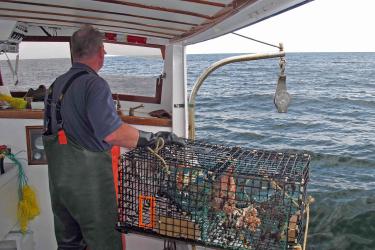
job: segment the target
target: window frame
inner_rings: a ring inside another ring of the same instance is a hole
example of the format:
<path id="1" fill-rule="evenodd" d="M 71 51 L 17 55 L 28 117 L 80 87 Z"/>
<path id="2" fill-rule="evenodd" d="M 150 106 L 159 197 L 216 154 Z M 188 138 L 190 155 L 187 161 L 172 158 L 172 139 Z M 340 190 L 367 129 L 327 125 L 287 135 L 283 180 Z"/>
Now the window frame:
<path id="1" fill-rule="evenodd" d="M 155 96 L 143 96 L 122 94 L 120 93 L 116 94 L 112 94 L 113 99 L 122 101 L 139 102 L 156 104 L 160 104 L 161 102 L 163 82 L 163 75 L 160 75 L 157 79 L 155 86 Z M 25 36 L 22 42 L 69 42 L 70 46 L 70 36 Z M 165 59 L 165 45 L 147 44 L 142 44 L 142 48 L 143 47 L 159 48 L 161 50 L 162 58 Z M 12 91 L 11 94 L 15 97 L 24 97 L 27 91 Z M 133 44 L 125 42 L 119 42 L 105 41 L 105 43 L 124 44 L 124 45 L 141 46 L 138 44 Z M 1 69 L 0 72 L 0 86 L 4 85 L 3 84 L 1 74 Z M 70 54 L 70 56 L 72 62 L 72 57 Z"/>

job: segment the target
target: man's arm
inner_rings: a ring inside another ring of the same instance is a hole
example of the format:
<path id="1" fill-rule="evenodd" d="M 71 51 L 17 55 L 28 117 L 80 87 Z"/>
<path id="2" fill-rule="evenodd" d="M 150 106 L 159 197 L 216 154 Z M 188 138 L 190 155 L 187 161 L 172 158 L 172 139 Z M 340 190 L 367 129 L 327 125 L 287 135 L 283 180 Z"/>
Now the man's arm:
<path id="1" fill-rule="evenodd" d="M 179 137 L 175 134 L 173 132 L 169 132 L 163 131 L 155 133 L 138 130 L 133 127 L 123 123 L 120 127 L 110 134 L 104 138 L 107 143 L 128 148 L 142 147 L 147 146 L 152 146 L 156 143 L 159 138 L 162 138 L 166 144 L 171 144 L 171 143 L 179 145 L 183 147 L 186 143 L 184 139 Z"/>
<path id="2" fill-rule="evenodd" d="M 104 138 L 105 141 L 110 144 L 119 146 L 131 149 L 132 148 L 136 148 L 139 137 L 139 131 L 135 128 L 126 124 L 123 123 L 120 127 L 110 134 Z"/>

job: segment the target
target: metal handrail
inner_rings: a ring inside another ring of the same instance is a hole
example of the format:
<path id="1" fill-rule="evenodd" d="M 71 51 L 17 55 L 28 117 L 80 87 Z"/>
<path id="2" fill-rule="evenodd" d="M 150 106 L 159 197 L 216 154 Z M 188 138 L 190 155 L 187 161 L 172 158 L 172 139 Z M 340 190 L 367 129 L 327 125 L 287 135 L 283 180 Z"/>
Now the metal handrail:
<path id="1" fill-rule="evenodd" d="M 189 127 L 189 139 L 195 139 L 195 99 L 197 94 L 205 79 L 214 71 L 218 68 L 227 64 L 236 62 L 249 61 L 279 57 L 284 57 L 285 55 L 282 44 L 280 46 L 280 52 L 276 53 L 260 54 L 252 54 L 237 56 L 226 58 L 214 63 L 203 72 L 197 80 L 194 85 L 192 89 L 188 102 Z"/>

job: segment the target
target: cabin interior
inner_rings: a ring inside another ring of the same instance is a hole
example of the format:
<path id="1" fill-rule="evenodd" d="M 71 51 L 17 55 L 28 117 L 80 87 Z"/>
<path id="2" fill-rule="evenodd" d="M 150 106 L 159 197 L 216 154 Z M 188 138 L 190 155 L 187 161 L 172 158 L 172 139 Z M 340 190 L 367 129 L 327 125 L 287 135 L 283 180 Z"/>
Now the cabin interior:
<path id="1" fill-rule="evenodd" d="M 185 47 L 180 45 L 152 46 L 142 43 L 142 39 L 135 37 L 130 37 L 135 41 L 131 46 L 146 46 L 160 52 L 160 56 L 164 63 L 159 75 L 145 77 L 141 78 L 131 77 L 130 81 L 139 81 L 141 85 L 150 89 L 143 89 L 147 96 L 121 92 L 113 92 L 114 104 L 117 108 L 119 114 L 123 121 L 141 130 L 154 132 L 161 131 L 172 131 L 181 136 L 186 137 L 187 133 L 185 104 L 186 96 L 185 66 L 186 62 L 185 53 Z M 29 183 L 36 191 L 41 210 L 41 214 L 29 224 L 29 229 L 32 234 L 23 235 L 21 241 L 29 242 L 30 236 L 35 244 L 34 249 L 56 249 L 53 230 L 52 212 L 49 198 L 48 175 L 46 162 L 41 139 L 43 120 L 43 110 L 44 106 L 42 101 L 29 100 L 28 108 L 24 109 L 14 109 L 4 105 L 0 110 L 0 131 L 1 145 L 6 145 L 21 161 L 25 168 Z M 17 224 L 17 204 L 18 200 L 17 191 L 18 187 L 17 180 L 17 172 L 16 168 L 9 159 L 5 159 L 5 173 L 0 178 L 0 196 L 2 200 L 0 207 L 0 239 L 11 238 L 14 234 L 9 235 L 9 232 L 20 230 Z M 12 71 L 4 60 L 2 64 L 0 82 L 2 91 L 9 91 L 13 97 L 24 98 L 29 88 L 22 85 L 22 80 L 15 86 Z M 26 38 L 22 43 L 33 42 L 45 42 L 42 44 L 59 43 L 65 43 L 69 48 L 69 36 L 62 39 L 58 37 L 46 39 L 36 36 L 32 38 Z M 47 89 L 54 79 L 47 82 L 39 82 L 39 85 L 44 85 Z M 111 34 L 106 34 L 106 42 L 113 43 Z M 129 46 L 119 45 L 119 49 L 129 50 Z M 18 26 L 17 22 L 9 21 L 9 26 Z M 138 246 L 142 242 L 138 236 L 135 244 Z M 10 64 L 15 67 L 16 61 L 11 59 Z M 131 246 L 133 240 L 128 240 L 127 245 Z M 32 89 L 37 90 L 39 86 L 35 84 Z M 70 65 L 64 65 L 64 69 L 68 69 Z M 18 43 L 16 51 L 22 54 L 22 50 L 18 51 Z M 117 84 L 121 84 L 121 79 L 119 79 Z M 1 55 L 4 59 L 6 55 Z"/>

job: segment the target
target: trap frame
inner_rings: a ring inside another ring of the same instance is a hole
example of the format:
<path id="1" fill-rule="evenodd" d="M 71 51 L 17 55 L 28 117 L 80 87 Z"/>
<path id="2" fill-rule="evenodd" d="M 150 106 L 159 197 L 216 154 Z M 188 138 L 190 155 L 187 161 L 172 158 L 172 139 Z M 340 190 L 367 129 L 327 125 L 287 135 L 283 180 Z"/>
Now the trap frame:
<path id="1" fill-rule="evenodd" d="M 118 221 L 117 228 L 122 232 L 129 232 L 190 242 L 194 244 L 226 249 L 289 249 L 302 244 L 305 225 L 304 215 L 307 196 L 306 190 L 309 179 L 309 169 L 310 155 L 303 153 L 256 150 L 208 144 L 207 142 L 186 140 L 186 146 L 166 145 L 158 152 L 160 158 L 145 148 L 138 148 L 122 155 L 120 160 L 119 179 Z"/>

